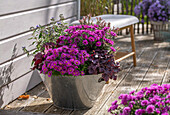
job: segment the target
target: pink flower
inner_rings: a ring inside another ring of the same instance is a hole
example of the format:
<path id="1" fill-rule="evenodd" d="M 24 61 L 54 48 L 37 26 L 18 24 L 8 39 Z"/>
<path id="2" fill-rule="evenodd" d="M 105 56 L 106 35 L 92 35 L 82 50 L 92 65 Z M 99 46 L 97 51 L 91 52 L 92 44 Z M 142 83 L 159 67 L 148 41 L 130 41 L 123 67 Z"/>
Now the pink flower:
<path id="1" fill-rule="evenodd" d="M 99 40 L 97 43 L 96 41 L 96 46 L 99 47 L 101 46 L 101 42 Z"/>
<path id="2" fill-rule="evenodd" d="M 117 50 L 113 47 L 110 47 L 110 49 L 114 52 Z"/>

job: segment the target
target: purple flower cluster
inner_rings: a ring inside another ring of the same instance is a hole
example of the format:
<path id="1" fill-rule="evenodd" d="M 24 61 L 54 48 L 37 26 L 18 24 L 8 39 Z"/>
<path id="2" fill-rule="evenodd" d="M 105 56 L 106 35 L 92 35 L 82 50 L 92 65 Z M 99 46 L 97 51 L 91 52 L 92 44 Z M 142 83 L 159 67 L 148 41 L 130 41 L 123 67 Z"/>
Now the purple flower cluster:
<path id="1" fill-rule="evenodd" d="M 112 78 L 116 80 L 116 75 L 115 75 L 119 70 L 119 66 L 117 62 L 116 64 L 114 58 L 113 60 L 113 54 L 109 57 L 105 55 L 107 53 L 110 54 L 117 52 L 115 51 L 117 50 L 113 47 L 114 43 L 114 37 L 117 36 L 115 32 L 110 27 L 106 27 L 106 23 L 102 26 L 99 24 L 93 24 L 89 25 L 81 25 L 71 26 L 64 30 L 60 35 L 55 42 L 46 43 L 42 48 L 41 54 L 42 54 L 41 59 L 37 58 L 34 59 L 36 68 L 39 68 L 43 74 L 48 74 L 49 78 L 52 75 L 64 75 L 77 76 L 87 74 L 99 74 L 101 73 L 105 75 L 104 80 L 107 81 Z M 92 55 L 95 51 L 99 51 L 101 54 L 107 58 L 101 58 L 97 65 L 101 64 L 103 68 L 108 69 L 112 73 L 110 74 L 104 74 L 104 70 L 98 71 L 97 69 L 95 73 L 91 72 L 93 70 L 89 67 L 92 67 L 91 63 L 95 60 Z M 109 64 L 107 68 L 103 65 L 104 63 L 103 62 Z M 103 54 L 100 52 L 104 51 L 105 49 L 106 53 L 104 54 Z"/>
<path id="2" fill-rule="evenodd" d="M 164 84 L 160 86 L 156 84 L 154 84 L 149 87 L 149 88 L 147 87 L 142 89 L 138 92 L 133 91 L 128 94 L 121 94 L 119 97 L 120 101 L 121 100 L 120 104 L 116 103 L 118 102 L 117 100 L 113 102 L 111 107 L 109 108 L 108 112 L 112 113 L 114 115 L 151 115 L 169 115 L 170 113 L 170 84 Z"/>
<path id="3" fill-rule="evenodd" d="M 87 62 L 89 55 L 85 50 L 80 50 L 74 46 L 70 47 L 66 46 L 64 46 L 54 49 L 48 49 L 47 55 L 46 53 L 44 56 L 45 60 L 44 61 L 41 72 L 44 74 L 48 74 L 49 77 L 51 77 L 51 75 L 57 73 L 55 74 L 66 75 L 71 75 L 75 76 L 84 75 L 84 73 L 83 69 L 81 65 L 85 65 L 84 64 L 86 60 Z"/>
<path id="4" fill-rule="evenodd" d="M 136 15 L 138 15 L 142 12 L 143 15 L 147 15 L 150 19 L 150 20 L 155 21 L 168 21 L 170 18 L 170 1 L 168 0 L 143 0 L 143 1 L 139 3 L 140 4 L 136 6 L 134 10 Z"/>
<path id="5" fill-rule="evenodd" d="M 72 46 L 74 45 L 80 48 L 81 49 L 86 49 L 88 53 L 92 51 L 92 50 L 99 49 L 107 49 L 109 45 L 110 47 L 114 45 L 113 37 L 116 36 L 116 33 L 110 30 L 110 27 L 104 27 L 99 29 L 99 26 L 97 25 L 78 25 L 74 26 L 70 26 L 67 30 L 66 28 L 65 32 L 69 33 L 62 36 L 60 36 L 59 40 L 63 42 L 60 42 L 60 44 L 62 44 Z M 114 50 L 113 50 L 111 51 L 116 51 Z"/>

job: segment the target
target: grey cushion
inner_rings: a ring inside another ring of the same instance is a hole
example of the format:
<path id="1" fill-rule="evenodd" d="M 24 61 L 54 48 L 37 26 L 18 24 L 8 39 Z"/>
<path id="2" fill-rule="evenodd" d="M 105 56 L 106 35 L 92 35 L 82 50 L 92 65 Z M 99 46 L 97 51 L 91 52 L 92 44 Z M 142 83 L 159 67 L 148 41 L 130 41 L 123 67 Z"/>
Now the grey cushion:
<path id="1" fill-rule="evenodd" d="M 111 24 L 111 29 L 114 25 L 115 28 L 120 28 L 128 26 L 139 22 L 138 18 L 134 16 L 128 15 L 119 15 L 107 14 L 105 15 L 101 15 L 94 17 L 91 18 L 91 21 L 92 19 L 95 24 L 96 20 L 96 17 L 100 17 L 108 23 L 109 21 Z M 79 25 L 80 24 L 78 20 L 77 20 L 73 22 L 69 25 L 74 25 L 72 24 Z"/>

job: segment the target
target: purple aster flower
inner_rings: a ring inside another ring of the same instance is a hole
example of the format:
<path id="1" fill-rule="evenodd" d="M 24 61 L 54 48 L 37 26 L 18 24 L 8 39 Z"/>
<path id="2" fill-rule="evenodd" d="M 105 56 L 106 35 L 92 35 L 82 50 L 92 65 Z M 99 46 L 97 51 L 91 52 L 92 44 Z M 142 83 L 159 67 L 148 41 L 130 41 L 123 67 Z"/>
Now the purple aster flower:
<path id="1" fill-rule="evenodd" d="M 138 109 L 135 111 L 135 115 L 142 115 L 143 111 L 142 113 L 142 109 Z"/>
<path id="2" fill-rule="evenodd" d="M 74 62 L 74 58 L 73 58 L 69 60 L 71 61 L 69 62 Z"/>
<path id="3" fill-rule="evenodd" d="M 160 114 L 160 111 L 157 107 L 156 109 L 156 113 L 159 114 Z"/>
<path id="4" fill-rule="evenodd" d="M 43 74 L 46 74 L 48 71 L 49 70 L 45 67 L 43 67 L 42 70 L 43 70 Z"/>
<path id="5" fill-rule="evenodd" d="M 113 103 L 112 101 L 112 106 L 117 104 L 118 101 L 116 99 Z"/>
<path id="6" fill-rule="evenodd" d="M 77 45 L 76 44 L 72 44 L 71 48 L 77 48 Z"/>
<path id="7" fill-rule="evenodd" d="M 135 90 L 132 91 L 128 94 L 131 94 L 129 95 L 134 94 Z"/>
<path id="8" fill-rule="evenodd" d="M 80 38 L 77 37 L 73 40 L 77 43 L 80 42 Z"/>
<path id="9" fill-rule="evenodd" d="M 59 66 L 60 65 L 63 65 L 63 62 L 62 61 L 58 61 Z"/>
<path id="10" fill-rule="evenodd" d="M 51 77 L 52 75 L 52 71 L 49 71 L 48 73 L 48 77 Z"/>
<path id="11" fill-rule="evenodd" d="M 68 64 L 70 62 L 68 60 L 64 60 L 64 64 Z"/>
<path id="12" fill-rule="evenodd" d="M 73 74 L 71 75 L 76 76 L 76 72 L 75 71 L 71 73 Z"/>
<path id="13" fill-rule="evenodd" d="M 99 47 L 101 46 L 101 42 L 99 40 L 97 43 L 96 41 L 96 46 Z"/>
<path id="14" fill-rule="evenodd" d="M 116 36 L 116 33 L 112 31 L 109 33 L 113 36 Z"/>
<path id="15" fill-rule="evenodd" d="M 110 43 L 112 45 L 114 45 L 114 41 L 110 40 L 107 42 Z"/>
<path id="16" fill-rule="evenodd" d="M 74 54 L 75 50 L 75 48 L 70 48 L 68 52 L 71 54 Z"/>
<path id="17" fill-rule="evenodd" d="M 81 73 L 77 70 L 75 70 L 75 74 L 77 75 L 74 76 L 79 76 L 80 74 Z"/>
<path id="18" fill-rule="evenodd" d="M 154 112 L 155 110 L 155 106 L 153 105 L 148 105 L 146 109 L 147 113 L 149 113 L 149 114 Z"/>
<path id="19" fill-rule="evenodd" d="M 95 39 L 94 38 L 90 36 L 89 38 L 88 38 L 90 42 L 93 42 Z"/>
<path id="20" fill-rule="evenodd" d="M 127 115 L 129 115 L 129 114 L 131 110 L 131 108 L 130 107 L 126 107 L 123 109 L 123 113 Z"/>
<path id="21" fill-rule="evenodd" d="M 82 54 L 86 55 L 87 53 L 87 51 L 85 50 L 81 50 L 81 54 Z"/>
<path id="22" fill-rule="evenodd" d="M 115 106 L 111 106 L 108 111 L 108 112 L 112 112 L 110 111 L 114 110 L 118 108 L 118 105 L 113 105 Z"/>
<path id="23" fill-rule="evenodd" d="M 117 50 L 113 47 L 110 47 L 110 49 L 114 52 Z"/>
<path id="24" fill-rule="evenodd" d="M 56 71 L 58 71 L 59 66 L 55 66 L 54 69 Z"/>
<path id="25" fill-rule="evenodd" d="M 62 52 L 62 47 L 58 47 L 60 48 L 57 48 L 57 52 Z"/>
<path id="26" fill-rule="evenodd" d="M 61 72 L 62 71 L 62 67 L 58 66 L 57 71 Z"/>
<path id="27" fill-rule="evenodd" d="M 150 103 L 154 105 L 156 104 L 156 101 L 153 97 L 151 100 L 150 98 Z"/>
<path id="28" fill-rule="evenodd" d="M 55 66 L 52 64 L 51 63 L 50 69 L 53 69 Z"/>
<path id="29" fill-rule="evenodd" d="M 145 106 L 149 104 L 149 101 L 147 100 L 142 100 L 141 103 L 142 106 Z"/>
<path id="30" fill-rule="evenodd" d="M 65 40 L 67 38 L 64 36 L 65 35 L 59 37 L 60 40 Z"/>
<path id="31" fill-rule="evenodd" d="M 88 44 L 88 41 L 87 40 L 83 40 L 83 44 L 86 45 Z"/>
<path id="32" fill-rule="evenodd" d="M 48 63 L 47 66 L 49 69 L 51 65 L 51 63 Z"/>
<path id="33" fill-rule="evenodd" d="M 64 58 L 68 55 L 66 53 L 62 53 L 61 56 L 61 58 Z"/>
<path id="34" fill-rule="evenodd" d="M 80 60 L 81 65 L 84 65 L 84 59 L 82 57 Z"/>
<path id="35" fill-rule="evenodd" d="M 79 51 L 77 48 L 74 50 L 74 55 L 77 55 Z"/>
<path id="36" fill-rule="evenodd" d="M 63 75 L 67 72 L 62 70 L 62 71 L 60 72 L 62 76 Z"/>
<path id="37" fill-rule="evenodd" d="M 84 71 L 81 71 L 81 74 L 82 76 L 85 75 Z"/>
<path id="38" fill-rule="evenodd" d="M 71 68 L 68 68 L 67 72 L 69 73 L 67 74 L 72 74 L 74 72 L 74 68 L 70 67 Z"/>
<path id="39" fill-rule="evenodd" d="M 80 65 L 80 61 L 79 60 L 75 60 L 74 63 L 76 65 Z"/>
<path id="40" fill-rule="evenodd" d="M 86 29 L 90 26 L 87 25 L 83 25 L 84 29 Z"/>
<path id="41" fill-rule="evenodd" d="M 86 39 L 88 38 L 86 34 L 82 34 L 82 36 L 85 40 Z"/>
<path id="42" fill-rule="evenodd" d="M 68 39 L 68 43 L 72 44 L 70 43 L 74 42 L 70 39 Z"/>

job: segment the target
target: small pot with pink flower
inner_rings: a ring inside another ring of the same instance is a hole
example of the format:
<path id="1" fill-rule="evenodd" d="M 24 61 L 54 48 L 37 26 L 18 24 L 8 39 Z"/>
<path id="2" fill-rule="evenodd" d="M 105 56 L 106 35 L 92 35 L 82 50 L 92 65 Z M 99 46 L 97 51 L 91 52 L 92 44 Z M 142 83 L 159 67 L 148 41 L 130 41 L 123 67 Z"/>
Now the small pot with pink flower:
<path id="1" fill-rule="evenodd" d="M 31 28 L 34 30 L 32 39 L 35 39 L 36 49 L 33 61 L 33 69 L 39 70 L 42 75 L 42 78 L 47 89 L 52 99 L 55 106 L 66 109 L 87 109 L 92 107 L 94 103 L 101 91 L 104 85 L 109 82 L 109 79 L 113 79 L 116 80 L 116 75 L 120 70 L 119 63 L 115 62 L 114 55 L 115 51 L 113 38 L 117 34 L 111 30 L 110 27 L 106 26 L 106 23 L 92 24 L 86 24 L 71 26 L 67 27 L 61 19 L 59 24 L 52 18 L 52 25 L 45 27 L 40 26 L 40 25 L 36 28 Z"/>

